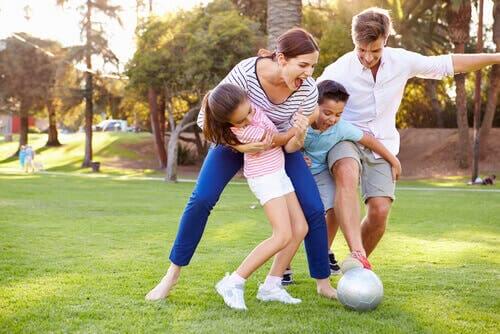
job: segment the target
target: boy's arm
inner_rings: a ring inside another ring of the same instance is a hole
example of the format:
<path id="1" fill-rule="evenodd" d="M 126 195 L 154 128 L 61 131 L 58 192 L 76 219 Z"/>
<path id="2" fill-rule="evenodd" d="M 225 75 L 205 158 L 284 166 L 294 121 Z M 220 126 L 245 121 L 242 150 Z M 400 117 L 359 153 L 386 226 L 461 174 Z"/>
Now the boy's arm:
<path id="1" fill-rule="evenodd" d="M 392 165 L 393 180 L 398 180 L 402 172 L 402 168 L 400 162 L 397 157 L 392 154 L 384 145 L 370 134 L 364 133 L 362 138 L 357 142 L 360 144 L 370 149 L 379 155 Z"/>

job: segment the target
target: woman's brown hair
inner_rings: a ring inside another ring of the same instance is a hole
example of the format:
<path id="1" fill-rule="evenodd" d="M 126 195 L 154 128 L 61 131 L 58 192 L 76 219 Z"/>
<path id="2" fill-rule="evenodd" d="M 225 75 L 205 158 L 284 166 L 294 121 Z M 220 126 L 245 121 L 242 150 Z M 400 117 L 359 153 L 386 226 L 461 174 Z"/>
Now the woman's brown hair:
<path id="1" fill-rule="evenodd" d="M 229 121 L 230 116 L 239 105 L 247 99 L 245 92 L 238 86 L 231 84 L 222 84 L 206 94 L 202 103 L 202 107 L 205 112 L 205 119 L 203 129 L 203 133 L 206 140 L 216 144 L 240 145 L 241 143 L 231 129 L 232 125 Z"/>
<path id="2" fill-rule="evenodd" d="M 315 52 L 319 52 L 319 47 L 313 36 L 308 32 L 301 28 L 293 28 L 280 35 L 277 39 L 276 48 L 273 52 L 265 49 L 259 49 L 258 56 L 274 59 L 277 53 L 282 53 L 287 59 L 294 58 L 298 56 Z"/>

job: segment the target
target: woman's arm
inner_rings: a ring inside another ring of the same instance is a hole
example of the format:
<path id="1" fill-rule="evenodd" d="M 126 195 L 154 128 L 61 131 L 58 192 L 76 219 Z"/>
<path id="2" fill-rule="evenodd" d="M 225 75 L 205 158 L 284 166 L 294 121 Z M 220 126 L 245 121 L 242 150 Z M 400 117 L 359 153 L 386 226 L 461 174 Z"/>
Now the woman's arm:
<path id="1" fill-rule="evenodd" d="M 379 155 L 392 165 L 392 169 L 393 179 L 396 180 L 398 179 L 402 172 L 402 168 L 399 160 L 379 141 L 370 134 L 364 133 L 362 138 L 357 142 L 360 144 L 370 149 Z"/>
<path id="2" fill-rule="evenodd" d="M 262 139 L 261 141 L 257 142 L 248 143 L 239 145 L 232 145 L 231 147 L 238 151 L 242 153 L 258 153 L 267 150 L 272 147 L 272 143 L 273 137 L 267 133 L 266 133 Z"/>

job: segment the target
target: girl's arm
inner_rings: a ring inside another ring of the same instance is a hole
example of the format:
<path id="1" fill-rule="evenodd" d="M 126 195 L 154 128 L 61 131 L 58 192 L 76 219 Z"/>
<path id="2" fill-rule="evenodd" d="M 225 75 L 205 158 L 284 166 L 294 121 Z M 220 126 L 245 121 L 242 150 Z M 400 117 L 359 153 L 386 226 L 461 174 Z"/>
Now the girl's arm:
<path id="1" fill-rule="evenodd" d="M 402 169 L 401 164 L 397 157 L 393 155 L 390 151 L 386 149 L 384 145 L 370 134 L 364 133 L 362 138 L 357 142 L 360 144 L 370 149 L 379 155 L 391 164 L 392 168 L 393 180 L 397 180 L 402 173 Z"/>

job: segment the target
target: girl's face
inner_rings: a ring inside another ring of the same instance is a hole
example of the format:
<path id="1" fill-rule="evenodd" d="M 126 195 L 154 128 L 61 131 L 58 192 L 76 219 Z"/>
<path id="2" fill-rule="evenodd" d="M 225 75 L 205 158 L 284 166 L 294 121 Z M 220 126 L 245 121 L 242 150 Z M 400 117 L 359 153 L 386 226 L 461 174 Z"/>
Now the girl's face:
<path id="1" fill-rule="evenodd" d="M 318 61 L 319 56 L 319 52 L 315 51 L 315 52 L 307 54 L 297 56 L 297 57 L 287 59 L 282 53 L 278 53 L 277 56 L 278 63 L 281 69 L 281 74 L 282 78 L 287 86 L 290 90 L 295 91 L 299 89 L 303 82 L 305 80 L 313 74 L 316 65 Z"/>
<path id="2" fill-rule="evenodd" d="M 246 99 L 241 103 L 237 106 L 237 107 L 231 114 L 229 118 L 229 121 L 233 126 L 238 128 L 243 127 L 249 125 L 252 119 L 253 114 L 253 110 L 250 103 L 248 99 Z"/>

